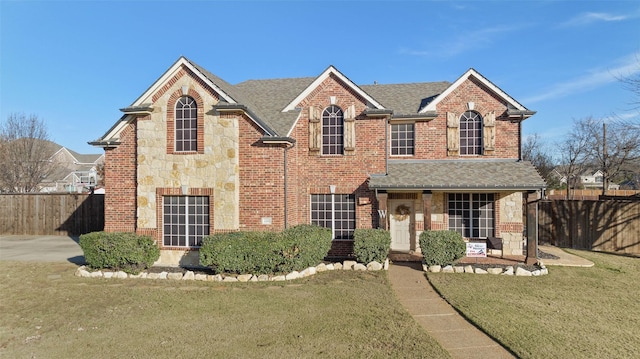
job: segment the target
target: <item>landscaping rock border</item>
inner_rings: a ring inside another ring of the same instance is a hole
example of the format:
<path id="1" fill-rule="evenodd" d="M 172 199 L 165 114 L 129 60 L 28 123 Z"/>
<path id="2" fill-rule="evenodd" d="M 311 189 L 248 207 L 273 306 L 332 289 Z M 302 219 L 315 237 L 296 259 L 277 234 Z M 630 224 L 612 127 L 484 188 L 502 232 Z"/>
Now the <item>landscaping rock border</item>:
<path id="1" fill-rule="evenodd" d="M 536 266 L 537 268 L 531 271 L 519 266 L 491 267 L 485 269 L 480 267 L 475 267 L 471 265 L 448 265 L 444 267 L 438 265 L 428 266 L 423 263 L 423 272 L 440 273 L 462 273 L 485 274 L 516 276 L 539 276 L 548 274 L 548 270 L 542 262 L 538 262 Z"/>
<path id="2" fill-rule="evenodd" d="M 289 281 L 314 275 L 319 272 L 338 270 L 373 271 L 388 270 L 389 266 L 389 258 L 383 264 L 375 261 L 371 262 L 366 265 L 348 260 L 341 263 L 322 263 L 314 267 L 309 267 L 301 271 L 293 271 L 287 274 L 280 275 L 254 274 L 242 274 L 238 275 L 224 274 L 209 275 L 188 270 L 184 273 L 163 271 L 159 273 L 144 271 L 138 274 L 128 274 L 122 271 L 109 271 L 101 270 L 90 272 L 86 266 L 79 267 L 75 272 L 75 276 L 87 278 L 150 279 L 154 280 L 159 279 L 186 280 L 221 282 L 246 282 Z"/>

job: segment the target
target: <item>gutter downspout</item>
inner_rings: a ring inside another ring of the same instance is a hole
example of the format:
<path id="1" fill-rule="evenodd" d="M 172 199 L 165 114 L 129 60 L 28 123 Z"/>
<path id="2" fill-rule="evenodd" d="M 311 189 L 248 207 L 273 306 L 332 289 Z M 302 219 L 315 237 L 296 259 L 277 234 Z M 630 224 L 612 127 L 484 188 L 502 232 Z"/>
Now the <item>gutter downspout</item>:
<path id="1" fill-rule="evenodd" d="M 292 149 L 295 145 L 295 141 L 290 147 L 285 145 L 283 153 L 283 157 L 284 165 L 283 163 L 284 177 L 284 229 L 288 229 L 288 194 L 287 196 L 288 186 L 287 182 L 288 177 L 287 154 L 288 150 Z"/>

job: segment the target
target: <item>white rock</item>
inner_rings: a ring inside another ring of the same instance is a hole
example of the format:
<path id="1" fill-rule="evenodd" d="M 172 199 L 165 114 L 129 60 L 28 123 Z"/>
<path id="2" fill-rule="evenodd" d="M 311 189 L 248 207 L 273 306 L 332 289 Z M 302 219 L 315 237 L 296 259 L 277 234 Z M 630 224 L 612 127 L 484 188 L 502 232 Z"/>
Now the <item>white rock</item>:
<path id="1" fill-rule="evenodd" d="M 128 278 L 128 274 L 126 272 L 122 271 L 119 271 L 115 273 L 115 277 L 119 279 L 124 279 Z"/>
<path id="2" fill-rule="evenodd" d="M 91 278 L 98 278 L 103 276 L 103 275 L 102 271 L 94 271 L 96 272 L 91 272 L 90 275 Z"/>
<path id="3" fill-rule="evenodd" d="M 470 265 L 468 265 L 464 267 L 464 273 L 474 273 L 474 270 L 472 266 Z"/>
<path id="4" fill-rule="evenodd" d="M 162 271 L 164 272 L 159 273 L 158 278 L 159 279 L 167 279 L 168 277 L 168 272 Z"/>
<path id="5" fill-rule="evenodd" d="M 535 270 L 531 272 L 532 276 L 539 276 L 541 275 L 541 271 L 538 269 Z"/>
<path id="6" fill-rule="evenodd" d="M 428 272 L 429 268 L 428 267 L 424 262 L 422 265 L 422 268 L 423 272 Z"/>
<path id="7" fill-rule="evenodd" d="M 486 274 L 489 273 L 485 270 L 481 268 L 475 268 L 475 273 L 478 274 Z"/>
<path id="8" fill-rule="evenodd" d="M 389 259 L 387 258 L 384 263 L 383 268 L 384 270 L 388 270 L 389 268 Z"/>
<path id="9" fill-rule="evenodd" d="M 364 264 L 360 263 L 356 263 L 353 267 L 354 270 L 357 271 L 366 271 L 367 269 L 367 268 Z"/>
<path id="10" fill-rule="evenodd" d="M 194 279 L 198 281 L 205 281 L 207 280 L 207 276 L 206 274 L 198 273 L 197 275 L 196 273 Z"/>
<path id="11" fill-rule="evenodd" d="M 223 282 L 238 282 L 238 279 L 236 277 L 228 276 L 229 277 L 224 277 Z"/>
<path id="12" fill-rule="evenodd" d="M 342 269 L 345 270 L 349 270 L 353 269 L 353 267 L 358 263 L 355 261 L 347 260 L 349 261 L 345 261 L 344 260 Z"/>
<path id="13" fill-rule="evenodd" d="M 168 273 L 167 278 L 168 279 L 178 280 L 182 280 L 183 276 L 183 274 L 181 273 L 171 272 L 173 273 Z"/>
<path id="14" fill-rule="evenodd" d="M 184 280 L 194 280 L 195 278 L 195 273 L 192 271 L 187 271 L 183 276 L 181 279 Z"/>
<path id="15" fill-rule="evenodd" d="M 146 272 L 141 272 L 137 274 L 131 274 L 130 273 L 129 278 L 135 279 L 139 279 L 143 277 L 143 274 L 146 274 Z"/>
<path id="16" fill-rule="evenodd" d="M 147 275 L 147 279 L 159 279 L 160 277 L 159 273 L 150 273 Z"/>
<path id="17" fill-rule="evenodd" d="M 541 268 L 545 268 L 545 267 L 544 263 L 540 260 L 538 260 L 537 265 Z"/>
<path id="18" fill-rule="evenodd" d="M 113 278 L 114 274 L 114 273 L 110 271 L 107 271 L 103 272 L 103 277 L 108 279 Z"/>
<path id="19" fill-rule="evenodd" d="M 344 266 L 340 263 L 335 263 L 334 265 L 334 269 L 337 270 L 341 270 L 343 267 Z"/>
<path id="20" fill-rule="evenodd" d="M 487 271 L 488 273 L 496 275 L 500 274 L 504 271 L 502 270 L 504 269 L 495 267 L 496 268 L 488 268 Z"/>
<path id="21" fill-rule="evenodd" d="M 505 269 L 505 271 L 501 274 L 506 275 L 514 275 L 514 268 L 511 266 L 510 266 Z"/>
<path id="22" fill-rule="evenodd" d="M 223 280 L 223 276 L 222 278 L 221 274 L 218 274 L 214 275 L 208 276 L 208 280 L 210 278 L 211 281 L 217 282 L 221 282 Z"/>
<path id="23" fill-rule="evenodd" d="M 249 281 L 252 282 L 256 282 L 258 281 L 258 277 L 255 275 L 253 275 Z"/>
<path id="24" fill-rule="evenodd" d="M 88 273 L 88 271 L 86 271 L 86 267 L 85 266 L 81 266 L 77 268 L 74 274 L 75 276 L 82 277 L 82 271 L 84 271 Z"/>
<path id="25" fill-rule="evenodd" d="M 518 266 L 515 272 L 515 275 L 518 276 L 532 276 L 532 273 L 529 271 L 523 268 L 519 267 Z"/>
<path id="26" fill-rule="evenodd" d="M 257 280 L 262 282 L 263 281 L 269 281 L 269 276 L 265 274 L 264 274 L 257 276 Z"/>
<path id="27" fill-rule="evenodd" d="M 316 268 L 314 267 L 309 267 L 300 272 L 300 276 L 302 277 L 306 277 L 311 276 L 316 274 Z"/>
<path id="28" fill-rule="evenodd" d="M 454 266 L 453 268 L 455 273 L 464 273 L 464 267 L 460 266 Z"/>
<path id="29" fill-rule="evenodd" d="M 433 265 L 428 267 L 429 272 L 438 273 L 442 271 L 442 266 L 438 265 Z"/>
<path id="30" fill-rule="evenodd" d="M 237 278 L 239 282 L 247 282 L 254 276 L 251 274 L 240 274 L 242 275 L 238 275 Z"/>
<path id="31" fill-rule="evenodd" d="M 330 271 L 334 270 L 335 268 L 333 263 L 329 263 L 331 264 L 327 264 L 326 267 L 327 270 Z"/>
<path id="32" fill-rule="evenodd" d="M 300 273 L 296 271 L 293 271 L 285 276 L 285 279 L 288 280 L 293 280 L 297 279 L 301 277 Z"/>
<path id="33" fill-rule="evenodd" d="M 448 265 L 443 268 L 442 267 L 442 272 L 445 273 L 454 273 L 454 269 L 453 266 L 449 265 Z"/>
<path id="34" fill-rule="evenodd" d="M 539 271 L 541 271 L 541 275 L 547 275 L 549 273 L 547 268 L 543 268 Z"/>
<path id="35" fill-rule="evenodd" d="M 316 271 L 318 272 L 322 272 L 327 271 L 327 267 L 326 264 L 322 263 L 321 263 L 317 266 L 316 267 Z"/>
<path id="36" fill-rule="evenodd" d="M 367 266 L 367 270 L 374 271 L 378 271 L 382 270 L 383 266 L 382 264 L 376 261 L 371 261 Z"/>
<path id="37" fill-rule="evenodd" d="M 86 270 L 83 269 L 76 272 L 76 274 L 77 276 L 84 277 L 86 278 L 91 277 L 91 273 Z"/>
<path id="38" fill-rule="evenodd" d="M 271 281 L 285 281 L 286 279 L 287 278 L 283 275 L 278 275 L 280 276 L 273 276 L 275 277 L 271 278 Z"/>

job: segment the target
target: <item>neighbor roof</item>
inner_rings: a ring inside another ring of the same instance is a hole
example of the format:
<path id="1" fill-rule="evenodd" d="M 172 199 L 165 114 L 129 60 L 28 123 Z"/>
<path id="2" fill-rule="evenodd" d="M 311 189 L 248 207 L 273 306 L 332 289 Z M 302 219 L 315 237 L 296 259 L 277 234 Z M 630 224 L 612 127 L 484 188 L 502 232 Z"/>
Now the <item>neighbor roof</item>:
<path id="1" fill-rule="evenodd" d="M 535 190 L 546 187 L 545 182 L 532 164 L 526 161 L 506 160 L 458 160 L 396 161 L 390 160 L 388 166 L 388 175 L 372 175 L 369 182 L 369 187 L 373 189 L 413 189 L 436 190 Z"/>

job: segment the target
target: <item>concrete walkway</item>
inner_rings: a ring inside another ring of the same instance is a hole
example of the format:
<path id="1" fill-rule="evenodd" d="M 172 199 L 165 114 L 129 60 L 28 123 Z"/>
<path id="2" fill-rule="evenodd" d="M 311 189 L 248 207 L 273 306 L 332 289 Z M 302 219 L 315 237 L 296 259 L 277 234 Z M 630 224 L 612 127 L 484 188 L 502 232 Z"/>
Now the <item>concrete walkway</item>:
<path id="1" fill-rule="evenodd" d="M 66 261 L 76 264 L 84 264 L 84 254 L 78 243 L 78 237 L 47 235 L 36 236 L 32 235 L 9 235 L 5 236 L 0 236 L 0 260 L 27 261 L 49 262 Z"/>
<path id="2" fill-rule="evenodd" d="M 427 280 L 422 270 L 421 263 L 411 262 L 396 262 L 391 265 L 388 272 L 391 285 L 401 303 L 419 324 L 447 350 L 453 358 L 467 359 L 480 358 L 484 359 L 515 358 L 512 354 L 497 343 L 458 314 L 453 307 L 440 297 Z"/>
<path id="3" fill-rule="evenodd" d="M 546 245 L 540 245 L 539 250 L 545 253 L 554 255 L 558 257 L 558 259 L 539 259 L 545 266 L 562 266 L 585 267 L 590 267 L 594 266 L 594 263 L 586 259 L 569 253 L 560 248 L 554 246 Z"/>

